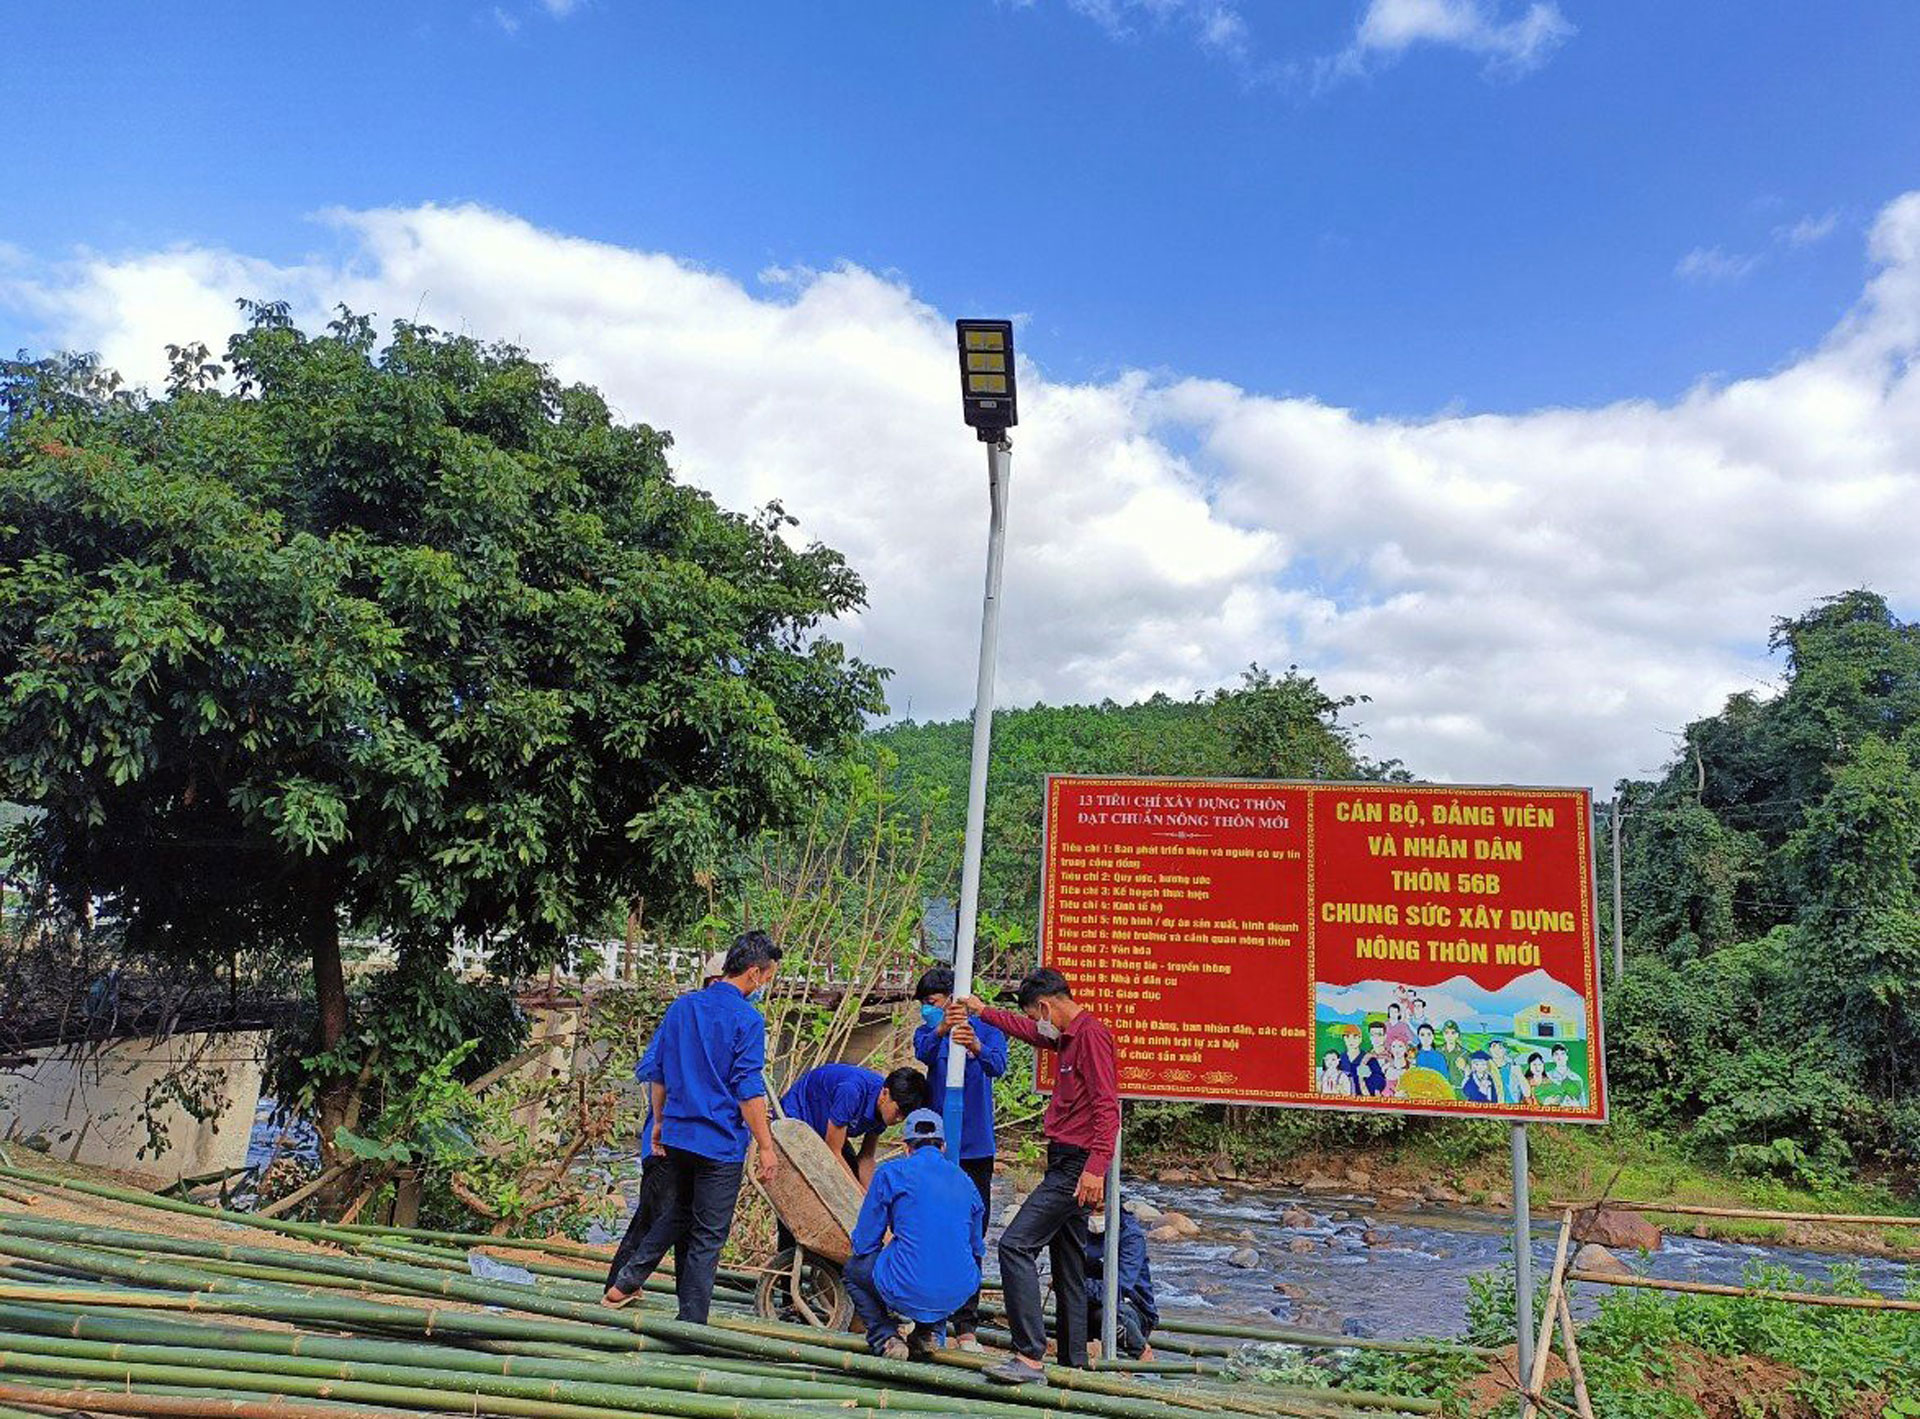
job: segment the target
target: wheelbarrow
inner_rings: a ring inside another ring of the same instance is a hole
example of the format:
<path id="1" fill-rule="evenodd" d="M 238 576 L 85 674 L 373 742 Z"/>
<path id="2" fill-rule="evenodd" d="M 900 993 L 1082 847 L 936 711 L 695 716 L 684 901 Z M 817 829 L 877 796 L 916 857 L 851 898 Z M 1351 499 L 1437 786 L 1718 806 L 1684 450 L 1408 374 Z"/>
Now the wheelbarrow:
<path id="1" fill-rule="evenodd" d="M 811 1128 L 797 1119 L 777 1118 L 770 1121 L 772 1137 L 782 1165 L 763 1189 L 781 1223 L 794 1239 L 763 1270 L 755 1291 L 755 1308 L 759 1316 L 836 1330 L 847 1330 L 853 1319 L 853 1304 L 840 1271 L 852 1254 L 851 1238 L 864 1196 L 843 1162 Z"/>

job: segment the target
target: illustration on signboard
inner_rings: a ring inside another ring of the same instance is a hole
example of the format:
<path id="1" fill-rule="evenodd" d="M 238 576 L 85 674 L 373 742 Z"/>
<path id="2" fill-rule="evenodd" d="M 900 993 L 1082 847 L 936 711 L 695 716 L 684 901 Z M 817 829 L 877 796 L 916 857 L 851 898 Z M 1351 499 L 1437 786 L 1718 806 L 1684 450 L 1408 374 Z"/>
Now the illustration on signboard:
<path id="1" fill-rule="evenodd" d="M 1532 1106 L 1543 1110 L 1585 1108 L 1588 1104 L 1589 1049 L 1586 1001 L 1573 988 L 1537 969 L 1491 991 L 1460 975 L 1427 987 L 1370 979 L 1349 986 L 1318 982 L 1316 989 L 1317 1092 L 1349 1099 L 1380 1098 L 1434 1104 Z"/>

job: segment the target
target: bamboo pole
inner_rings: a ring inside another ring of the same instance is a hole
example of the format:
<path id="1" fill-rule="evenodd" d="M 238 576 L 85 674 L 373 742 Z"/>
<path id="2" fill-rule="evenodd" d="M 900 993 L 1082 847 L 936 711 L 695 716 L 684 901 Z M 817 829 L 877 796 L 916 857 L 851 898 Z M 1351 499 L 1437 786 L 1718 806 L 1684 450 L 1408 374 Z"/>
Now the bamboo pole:
<path id="1" fill-rule="evenodd" d="M 420 1357 L 431 1352 L 433 1368 L 499 1376 L 528 1376 L 556 1381 L 606 1382 L 612 1374 L 625 1382 L 751 1398 L 792 1398 L 792 1386 L 765 1378 L 766 1366 L 749 1367 L 747 1375 L 713 1368 L 708 1361 L 695 1366 L 636 1359 L 623 1360 L 611 1366 L 604 1357 L 590 1360 L 501 1356 L 444 1346 L 429 1352 L 416 1344 L 378 1339 L 326 1337 L 299 1333 L 252 1330 L 182 1322 L 66 1312 L 26 1306 L 0 1305 L 0 1327 L 57 1339 L 89 1340 L 123 1346 L 209 1347 L 252 1354 L 420 1366 L 429 1363 Z M 868 1390 L 816 1380 L 809 1385 L 809 1395 L 893 1409 L 951 1413 L 951 1400 L 899 1390 Z"/>
<path id="2" fill-rule="evenodd" d="M 1610 1210 L 1748 1220 L 1818 1222 L 1849 1225 L 1898 1226 L 1920 1228 L 1920 1215 L 1850 1214 L 1757 1210 L 1664 1202 L 1621 1201 L 1609 1199 L 1596 1203 L 1557 1203 L 1553 1205 L 1581 1212 Z"/>
<path id="3" fill-rule="evenodd" d="M 1562 1288 L 1557 1308 L 1565 1359 L 1573 1387 L 1576 1408 L 1581 1419 L 1595 1419 L 1590 1396 L 1585 1379 L 1576 1339 L 1576 1333 L 1566 1289 Z"/>
<path id="4" fill-rule="evenodd" d="M 1545 1310 L 1541 1320 L 1530 1373 L 1527 1377 L 1520 1419 L 1532 1419 L 1537 1412 L 1550 1357 L 1550 1344 L 1558 1300 L 1565 1283 L 1567 1255 L 1570 1242 L 1573 1213 L 1566 1211 L 1557 1241 L 1555 1261 L 1551 1272 Z M 1532 1316 L 1519 1318 L 1521 1326 L 1532 1325 Z"/>
<path id="5" fill-rule="evenodd" d="M 400 1411 L 322 1403 L 297 1404 L 270 1397 L 247 1399 L 212 1396 L 135 1394 L 126 1392 L 0 1382 L 0 1400 L 63 1413 L 95 1411 L 103 1413 L 145 1416 L 162 1416 L 166 1419 L 400 1419 Z"/>
<path id="6" fill-rule="evenodd" d="M 1748 1288 L 1714 1283 L 1671 1281 L 1625 1274 L 1576 1271 L 1569 1272 L 1568 1280 L 1575 1282 L 1663 1290 L 1681 1293 L 1735 1297 L 1854 1309 L 1882 1311 L 1920 1312 L 1920 1300 L 1898 1299 L 1881 1295 L 1847 1296 Z"/>

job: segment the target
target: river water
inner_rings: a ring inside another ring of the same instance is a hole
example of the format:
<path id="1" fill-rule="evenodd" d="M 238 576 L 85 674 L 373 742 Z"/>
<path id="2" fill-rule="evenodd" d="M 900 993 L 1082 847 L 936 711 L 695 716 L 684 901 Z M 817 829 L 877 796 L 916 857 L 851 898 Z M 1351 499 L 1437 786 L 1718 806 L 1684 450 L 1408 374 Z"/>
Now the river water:
<path id="1" fill-rule="evenodd" d="M 1181 1187 L 1142 1183 L 1128 1186 L 1128 1195 L 1186 1215 L 1203 1228 L 1201 1237 L 1151 1246 L 1151 1265 L 1163 1308 L 1197 1313 L 1223 1321 L 1274 1321 L 1321 1331 L 1388 1338 L 1458 1335 L 1464 1331 L 1469 1277 L 1496 1267 L 1510 1255 L 1511 1215 L 1458 1207 L 1418 1207 L 1365 1195 L 1306 1194 L 1212 1186 Z M 1835 1265 L 1857 1267 L 1864 1286 L 1890 1295 L 1903 1295 L 1909 1268 L 1904 1262 L 1717 1241 L 1669 1234 L 1663 1246 L 1644 1260 L 1632 1252 L 1619 1256 L 1633 1271 L 1660 1278 L 1738 1284 L 1751 1263 L 1782 1264 L 1811 1281 L 1827 1281 Z M 1533 1249 L 1537 1285 L 1544 1287 L 1558 1233 L 1558 1217 L 1536 1226 Z M 1313 1215 L 1313 1226 L 1291 1230 L 1281 1225 L 1280 1214 L 1295 1206 Z M 1228 1264 L 1227 1256 L 1249 1246 L 1261 1254 L 1258 1266 L 1244 1269 Z M 1576 1287 L 1576 1310 L 1591 1313 L 1600 1287 Z M 1287 1244 L 1299 1236 L 1315 1243 L 1311 1252 L 1293 1253 Z"/>

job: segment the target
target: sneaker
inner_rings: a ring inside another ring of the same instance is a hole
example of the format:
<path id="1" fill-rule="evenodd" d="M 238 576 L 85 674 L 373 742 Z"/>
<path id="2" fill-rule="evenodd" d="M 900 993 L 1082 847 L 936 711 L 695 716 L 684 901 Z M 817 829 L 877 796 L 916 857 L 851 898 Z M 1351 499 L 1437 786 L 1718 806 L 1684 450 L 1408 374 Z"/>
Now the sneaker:
<path id="1" fill-rule="evenodd" d="M 1031 1385 L 1045 1385 L 1047 1381 L 1043 1371 L 1029 1365 L 1017 1356 L 985 1369 L 981 1373 L 986 1379 L 1000 1384 L 1012 1386 Z"/>
<path id="2" fill-rule="evenodd" d="M 917 1327 L 907 1336 L 906 1343 L 909 1357 L 916 1361 L 930 1361 L 933 1357 L 936 1349 L 931 1331 L 925 1327 Z"/>
<path id="3" fill-rule="evenodd" d="M 908 1361 L 912 1356 L 908 1343 L 897 1335 L 888 1338 L 876 1353 L 881 1358 L 897 1361 Z"/>
<path id="4" fill-rule="evenodd" d="M 950 1343 L 950 1348 L 973 1354 L 984 1353 L 984 1347 L 975 1335 L 970 1333 L 958 1336 Z"/>

